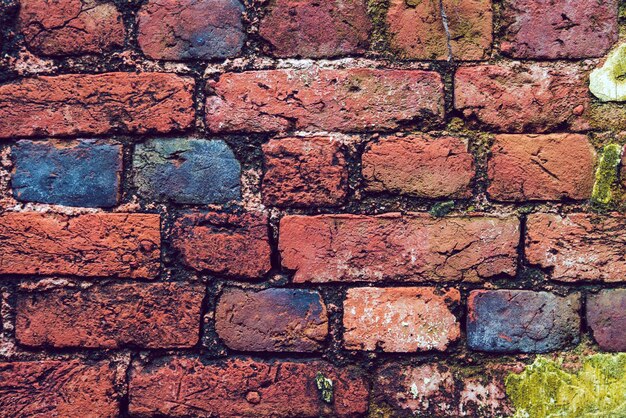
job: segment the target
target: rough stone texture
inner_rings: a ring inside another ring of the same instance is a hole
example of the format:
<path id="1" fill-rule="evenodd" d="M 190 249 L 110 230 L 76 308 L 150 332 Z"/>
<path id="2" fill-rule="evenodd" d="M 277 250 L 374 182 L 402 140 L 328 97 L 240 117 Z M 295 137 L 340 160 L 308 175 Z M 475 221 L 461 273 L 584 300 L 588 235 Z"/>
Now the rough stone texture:
<path id="1" fill-rule="evenodd" d="M 588 281 L 622 282 L 626 280 L 626 261 L 624 251 L 626 240 L 626 218 L 620 215 L 610 216 L 600 216 L 591 214 L 575 213 L 564 216 L 553 214 L 533 214 L 528 217 L 525 248 L 525 253 L 529 263 L 551 269 L 551 279 L 567 282 Z"/>
<path id="2" fill-rule="evenodd" d="M 60 417 L 112 418 L 119 416 L 119 396 L 115 391 L 114 384 L 115 372 L 106 361 L 91 365 L 75 361 L 35 361 L 25 362 L 0 363 L 0 414 L 5 417 L 22 417 L 37 418 Z"/>
<path id="3" fill-rule="evenodd" d="M 160 216 L 151 214 L 101 213 L 72 216 L 31 212 L 7 212 L 0 216 L 0 274 L 45 275 L 76 275 L 86 277 L 102 276 L 136 278 L 154 278 L 158 273 L 160 265 Z"/>
<path id="4" fill-rule="evenodd" d="M 313 68 L 305 70 L 272 70 L 222 74 L 218 81 L 208 83 L 209 91 L 206 103 L 206 119 L 208 129 L 213 132 L 279 132 L 291 130 L 354 131 L 381 131 L 440 124 L 443 116 L 443 84 L 439 74 L 431 71 L 413 70 L 380 70 L 363 68 L 339 70 Z"/>
<path id="5" fill-rule="evenodd" d="M 551 134 L 547 135 L 497 135 L 491 150 L 491 157 L 488 164 L 488 175 L 490 183 L 487 191 L 492 199 L 502 201 L 553 200 L 572 199 L 582 200 L 590 198 L 594 182 L 594 168 L 596 160 L 596 152 L 586 136 L 575 134 Z"/>
<path id="6" fill-rule="evenodd" d="M 481 365 L 478 373 L 468 375 L 465 370 L 456 370 L 439 363 L 430 363 L 419 365 L 404 365 L 400 363 L 387 363 L 376 370 L 372 393 L 372 405 L 371 410 L 380 405 L 386 405 L 391 408 L 390 416 L 403 418 L 414 417 L 497 417 L 511 416 L 513 411 L 506 398 L 504 379 L 510 366 L 497 364 Z"/>
<path id="7" fill-rule="evenodd" d="M 368 388 L 359 371 L 353 368 L 338 369 L 322 361 L 297 362 L 289 361 L 260 362 L 249 359 L 233 359 L 225 361 L 201 362 L 198 358 L 167 358 L 157 365 L 139 366 L 132 369 L 129 391 L 130 397 L 129 411 L 133 416 L 146 417 L 161 415 L 172 417 L 204 416 L 235 417 L 285 417 L 316 418 L 320 416 L 347 417 L 361 417 L 366 414 L 368 406 Z M 333 382 L 333 403 L 327 404 L 321 398 L 314 380 L 318 372 Z"/>
<path id="8" fill-rule="evenodd" d="M 224 291 L 217 305 L 215 318 L 217 334 L 229 348 L 240 351 L 310 352 L 320 350 L 328 333 L 328 318 L 325 305 L 319 293 L 305 289 L 286 289 L 282 288 L 268 289 L 257 292 L 232 288 Z"/>
<path id="9" fill-rule="evenodd" d="M 163 73 L 106 73 L 97 75 L 75 74 L 27 78 L 11 83 L 0 85 L 0 138 L 39 136 L 63 136 L 81 134 L 103 134 L 113 132 L 145 133 L 179 131 L 193 126 L 195 114 L 192 96 L 194 89 L 194 79 Z"/>
<path id="10" fill-rule="evenodd" d="M 344 345 L 346 349 L 371 351 L 380 350 L 387 352 L 411 352 L 433 350 L 444 351 L 449 345 L 460 337 L 460 328 L 456 318 L 450 311 L 451 305 L 459 303 L 461 294 L 456 290 L 440 291 L 430 287 L 421 288 L 415 287 L 406 288 L 353 288 L 348 290 L 344 305 L 343 325 L 344 329 Z"/>
<path id="11" fill-rule="evenodd" d="M 56 56 L 84 54 L 100 54 L 124 46 L 125 30 L 121 14 L 113 3 L 100 3 L 94 0 L 20 0 L 19 27 L 29 49 L 41 55 Z"/>
<path id="12" fill-rule="evenodd" d="M 279 249 L 281 253 L 283 267 L 295 271 L 294 282 L 376 282 L 389 281 L 416 282 L 429 280 L 442 281 L 477 280 L 501 274 L 513 275 L 516 270 L 516 251 L 519 241 L 519 222 L 517 218 L 472 217 L 466 218 L 457 217 L 436 219 L 424 214 L 387 214 L 379 216 L 351 215 L 285 216 L 280 223 Z"/>
<path id="13" fill-rule="evenodd" d="M 150 0 L 143 5 L 138 14 L 138 30 L 137 39 L 140 47 L 146 56 L 153 59 L 176 60 L 202 59 L 206 60 L 236 56 L 240 51 L 243 45 L 245 37 L 242 21 L 244 6 L 237 0 Z"/>
<path id="14" fill-rule="evenodd" d="M 347 191 L 348 173 L 345 156 L 340 143 L 335 141 L 328 137 L 302 138 L 290 138 L 274 139 L 263 145 L 263 150 L 265 157 L 265 172 L 262 185 L 263 200 L 266 205 L 303 207 L 318 206 L 335 206 L 341 204 L 346 196 Z"/>
<path id="15" fill-rule="evenodd" d="M 181 254 L 183 262 L 194 269 L 232 277 L 239 277 L 249 279 L 259 279 L 271 269 L 268 220 L 264 214 L 252 212 L 241 214 L 211 213 L 191 213 L 183 215 L 176 223 L 172 235 L 173 245 Z"/>
<path id="16" fill-rule="evenodd" d="M 241 166 L 228 146 L 223 140 L 183 139 L 165 139 L 150 139 L 136 146 L 133 160 L 134 182 L 140 196 L 153 201 L 187 204 L 222 204 L 240 198 L 240 182 Z"/>
<path id="17" fill-rule="evenodd" d="M 43 142 L 19 141 L 12 146 L 11 152 L 14 163 L 14 170 L 11 181 L 14 196 L 18 200 L 73 206 L 90 207 L 112 207 L 118 203 L 120 180 L 122 168 L 122 145 L 86 140 L 77 141 L 49 141 Z"/>
<path id="18" fill-rule="evenodd" d="M 371 23 L 367 14 L 367 8 L 365 0 L 336 0 L 321 2 L 313 0 L 272 0 L 267 8 L 266 15 L 260 20 L 259 31 L 262 38 L 268 42 L 267 52 L 276 57 L 294 57 L 319 58 L 361 54 L 367 50 Z"/>
<path id="19" fill-rule="evenodd" d="M 192 347 L 198 342 L 204 286 L 181 283 L 134 283 L 126 284 L 97 285 L 86 289 L 59 289 L 30 293 L 20 293 L 17 300 L 16 339 L 21 344 L 29 346 L 108 348 L 116 348 L 128 346 L 150 348 Z"/>
<path id="20" fill-rule="evenodd" d="M 618 38 L 618 0 L 556 0 L 548 1 L 526 0 L 506 0 L 502 7 L 502 18 L 504 33 L 500 48 L 504 54 L 517 58 L 546 59 L 599 57 L 604 55 Z"/>
<path id="21" fill-rule="evenodd" d="M 478 290 L 470 292 L 468 300 L 467 341 L 470 349 L 491 352 L 507 352 L 540 353 L 562 349 L 571 344 L 578 344 L 580 337 L 580 320 L 579 311 L 581 306 L 580 295 L 572 294 L 566 297 L 560 297 L 551 293 L 522 290 Z"/>
<path id="22" fill-rule="evenodd" d="M 391 47 L 403 58 L 426 60 L 448 60 L 452 57 L 457 60 L 480 60 L 488 58 L 492 41 L 492 7 L 491 0 L 443 0 L 442 2 L 429 0 L 423 1 L 391 0 L 385 21 L 389 33 Z M 449 42 L 444 24 L 440 4 L 442 4 L 445 12 L 450 38 Z"/>
<path id="23" fill-rule="evenodd" d="M 626 352 L 626 320 L 626 289 L 609 289 L 603 290 L 596 294 L 592 294 L 587 297 L 586 310 L 587 323 L 591 329 L 595 340 L 602 350 Z"/>
<path id="24" fill-rule="evenodd" d="M 428 198 L 441 198 L 445 197 L 462 198 L 471 196 L 471 183 L 475 174 L 473 157 L 468 151 L 467 142 L 460 138 L 447 136 L 436 138 L 424 134 L 405 137 L 388 137 L 368 145 L 362 157 L 362 172 L 368 191 L 381 192 L 386 191 Z"/>
<path id="25" fill-rule="evenodd" d="M 556 130 L 584 131 L 590 127 L 583 114 L 590 108 L 590 98 L 584 74 L 576 65 L 562 64 L 554 66 L 539 63 L 524 64 L 467 66 L 458 68 L 455 77 L 454 107 L 463 113 L 471 125 L 480 125 L 499 132 L 536 132 L 540 133 Z"/>

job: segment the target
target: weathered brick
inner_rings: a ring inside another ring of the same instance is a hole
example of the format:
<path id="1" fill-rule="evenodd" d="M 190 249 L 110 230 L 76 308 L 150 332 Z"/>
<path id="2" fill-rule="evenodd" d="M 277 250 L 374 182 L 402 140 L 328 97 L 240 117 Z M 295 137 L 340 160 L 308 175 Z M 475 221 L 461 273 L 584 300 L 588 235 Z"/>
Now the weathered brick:
<path id="1" fill-rule="evenodd" d="M 161 202 L 172 202 L 186 204 L 222 204 L 240 198 L 240 180 L 241 168 L 232 151 L 223 140 L 186 139 L 166 139 L 149 140 L 136 146 L 133 159 L 134 179 L 139 195 L 150 200 Z"/>
<path id="2" fill-rule="evenodd" d="M 471 292 L 468 301 L 467 332 L 468 346 L 474 350 L 493 352 L 541 353 L 561 349 L 570 344 L 577 344 L 580 338 L 580 295 L 574 294 L 564 297 L 557 296 L 551 293 L 522 290 L 478 290 Z"/>
<path id="3" fill-rule="evenodd" d="M 114 383 L 116 375 L 114 369 L 106 362 L 87 364 L 76 361 L 34 361 L 24 362 L 0 363 L 0 414 L 4 417 L 30 417 L 34 418 L 59 417 L 110 418 L 118 417 L 120 412 L 119 397 L 115 390 Z"/>
<path id="4" fill-rule="evenodd" d="M 242 48 L 245 37 L 243 29 L 242 18 L 244 7 L 238 0 L 149 0 L 143 5 L 138 14 L 138 32 L 137 39 L 140 47 L 146 56 L 153 59 L 178 60 L 201 59 L 205 60 L 232 57 L 238 54 Z"/>
<path id="5" fill-rule="evenodd" d="M 568 282 L 583 281 L 596 281 L 615 282 L 626 281 L 626 260 L 624 260 L 624 246 L 626 242 L 626 219 L 622 216 L 602 216 L 579 213 L 562 216 L 561 215 L 540 213 L 528 216 L 525 248 L 526 256 L 530 263 L 551 269 L 551 277 L 556 280 Z"/>
<path id="6" fill-rule="evenodd" d="M 517 218 L 473 217 L 433 218 L 424 214 L 408 214 L 404 216 L 394 213 L 377 216 L 353 215 L 285 216 L 280 223 L 279 249 L 285 269 L 295 270 L 294 282 L 350 282 L 359 281 L 372 282 L 391 281 L 416 282 L 429 280 L 442 281 L 477 280 L 501 274 L 513 275 L 516 271 L 517 247 L 519 240 L 519 222 Z"/>
<path id="7" fill-rule="evenodd" d="M 419 1 L 391 0 L 389 6 L 385 20 L 390 36 L 390 46 L 405 58 L 427 60 L 448 60 L 452 57 L 458 60 L 480 60 L 488 58 L 492 41 L 492 9 L 491 0 L 467 0 Z M 446 28 L 440 6 L 442 6 L 446 16 Z"/>
<path id="8" fill-rule="evenodd" d="M 39 54 L 51 56 L 57 56 L 81 54 L 100 54 L 124 45 L 125 35 L 125 30 L 121 14 L 113 3 L 101 3 L 91 0 L 20 0 L 19 27 L 29 49 Z"/>
<path id="9" fill-rule="evenodd" d="M 600 57 L 604 55 L 618 38 L 618 0 L 556 0 L 550 1 L 524 0 L 506 0 L 502 7 L 502 16 L 504 35 L 501 44 L 502 52 L 513 57 L 520 58 L 546 59 Z"/>
<path id="10" fill-rule="evenodd" d="M 74 275 L 86 277 L 103 276 L 138 278 L 153 278 L 158 273 L 160 262 L 160 216 L 151 214 L 109 213 L 89 214 L 74 216 L 28 212 L 8 212 L 0 216 L 0 274 L 47 275 Z"/>
<path id="11" fill-rule="evenodd" d="M 592 294 L 587 297 L 586 310 L 587 323 L 591 329 L 595 340 L 602 350 L 617 351 L 621 352 L 626 351 L 626 316 L 626 289 L 606 289 L 600 291 L 596 294 Z"/>
<path id="12" fill-rule="evenodd" d="M 370 411 L 379 407 L 388 408 L 391 416 L 400 418 L 419 417 L 489 417 L 512 416 L 513 409 L 507 400 L 504 382 L 506 376 L 513 367 L 509 365 L 493 364 L 481 365 L 477 373 L 466 369 L 457 369 L 438 363 L 429 363 L 418 365 L 395 363 L 388 363 L 376 370 L 373 385 Z"/>
<path id="13" fill-rule="evenodd" d="M 217 333 L 229 348 L 241 351 L 268 351 L 307 352 L 320 350 L 328 333 L 328 320 L 326 308 L 318 292 L 302 289 L 272 288 L 256 292 L 232 288 L 225 290 L 216 306 L 215 323 Z"/>
<path id="14" fill-rule="evenodd" d="M 338 369 L 323 361 L 296 362 L 290 361 L 259 362 L 248 359 L 233 359 L 225 361 L 202 362 L 198 358 L 165 358 L 157 365 L 137 366 L 132 369 L 129 391 L 130 402 L 129 409 L 132 416 L 145 417 L 165 415 L 172 417 L 203 416 L 238 417 L 288 417 L 315 418 L 319 416 L 348 417 L 361 417 L 366 414 L 368 406 L 368 388 L 358 369 L 352 368 Z M 318 373 L 332 381 L 332 403 L 325 403 L 315 381 Z"/>
<path id="15" fill-rule="evenodd" d="M 268 42 L 267 52 L 274 56 L 281 57 L 299 57 L 314 58 L 333 57 L 347 55 L 362 54 L 367 50 L 371 23 L 368 17 L 366 4 L 365 0 L 335 0 L 323 2 L 311 0 L 271 0 L 265 15 L 260 21 L 259 32 L 262 38 Z"/>
<path id="16" fill-rule="evenodd" d="M 439 291 L 434 288 L 407 287 L 409 288 L 349 288 L 343 307 L 344 345 L 346 349 L 372 351 L 379 349 L 386 352 L 411 352 L 433 350 L 443 351 L 460 336 L 460 329 L 457 319 L 450 311 L 451 305 L 460 302 L 460 295 L 457 290 Z"/>
<path id="17" fill-rule="evenodd" d="M 198 342 L 204 286 L 181 283 L 134 283 L 126 284 L 97 285 L 86 289 L 69 289 L 65 288 L 28 293 L 24 291 L 17 296 L 16 339 L 20 344 L 31 346 L 114 348 L 129 346 L 156 348 L 192 347 Z"/>
<path id="18" fill-rule="evenodd" d="M 490 182 L 488 189 L 489 196 L 494 200 L 505 201 L 549 200 L 576 199 L 590 199 L 594 181 L 595 151 L 586 136 L 577 134 L 550 134 L 548 135 L 497 135 L 491 150 L 491 157 L 488 164 L 488 174 Z"/>
<path id="19" fill-rule="evenodd" d="M 61 136 L 81 134 L 103 134 L 113 132 L 145 133 L 179 131 L 193 126 L 195 114 L 192 95 L 194 90 L 194 79 L 165 73 L 106 73 L 96 75 L 74 74 L 21 79 L 16 82 L 0 85 L 0 138 L 39 136 Z"/>
<path id="20" fill-rule="evenodd" d="M 344 154 L 340 144 L 328 137 L 302 138 L 290 138 L 274 139 L 263 145 L 263 151 L 265 155 L 265 172 L 262 185 L 264 204 L 275 206 L 299 206 L 303 207 L 318 206 L 334 206 L 342 203 L 346 196 L 347 189 L 348 171 Z"/>
<path id="21" fill-rule="evenodd" d="M 122 168 L 122 145 L 89 140 L 78 141 L 48 141 L 44 142 L 18 141 L 11 149 L 14 166 L 11 182 L 13 193 L 17 200 L 83 207 L 110 207 L 118 204 L 120 180 Z"/>
<path id="22" fill-rule="evenodd" d="M 411 195 L 419 197 L 434 198 L 450 197 L 457 198 L 469 197 L 471 193 L 471 185 L 475 172 L 473 157 L 468 151 L 467 142 L 461 138 L 449 137 L 434 138 L 424 134 L 405 137 L 391 137 L 369 144 L 362 157 L 362 172 L 368 191 L 381 192 L 386 191 Z"/>
<path id="23" fill-rule="evenodd" d="M 458 69 L 455 76 L 455 86 L 454 107 L 463 113 L 472 125 L 480 125 L 499 132 L 545 132 L 555 130 L 585 131 L 590 126 L 583 116 L 590 106 L 590 100 L 587 83 L 583 72 L 576 65 L 564 64 L 554 65 L 535 63 L 527 64 L 466 66 Z"/>
<path id="24" fill-rule="evenodd" d="M 381 131 L 440 124 L 443 116 L 443 86 L 441 77 L 437 72 L 417 70 L 382 70 L 362 68 L 339 70 L 314 68 L 306 70 L 273 70 L 223 74 L 218 81 L 209 83 L 209 93 L 206 103 L 206 119 L 208 129 L 213 132 L 282 132 L 290 130 L 360 131 L 370 130 Z"/>
<path id="25" fill-rule="evenodd" d="M 202 270 L 221 275 L 251 279 L 258 279 L 270 270 L 271 266 L 270 258 L 271 250 L 269 243 L 269 228 L 266 216 L 260 213 L 249 212 L 244 214 L 210 213 L 191 213 L 183 215 L 176 223 L 172 235 L 174 247 L 181 253 L 182 259 L 185 264 L 197 270 Z"/>

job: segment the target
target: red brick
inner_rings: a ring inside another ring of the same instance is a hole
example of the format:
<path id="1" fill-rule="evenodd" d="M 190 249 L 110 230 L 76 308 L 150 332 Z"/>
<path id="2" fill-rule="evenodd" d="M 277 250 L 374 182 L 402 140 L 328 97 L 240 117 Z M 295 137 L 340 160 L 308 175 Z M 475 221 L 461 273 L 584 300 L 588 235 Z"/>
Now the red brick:
<path id="1" fill-rule="evenodd" d="M 130 403 L 129 408 L 131 415 L 139 417 L 165 416 L 172 417 L 205 416 L 236 417 L 286 417 L 315 418 L 319 416 L 348 417 L 361 417 L 366 414 L 368 406 L 368 388 L 359 371 L 353 368 L 338 369 L 323 361 L 296 362 L 290 361 L 259 362 L 248 359 L 231 359 L 227 361 L 204 362 L 191 358 L 168 358 L 160 361 L 157 365 L 137 366 L 132 369 L 129 391 Z M 315 379 L 318 372 L 333 382 L 333 402 L 329 404 L 322 400 Z"/>
<path id="2" fill-rule="evenodd" d="M 294 282 L 371 282 L 394 281 L 404 282 L 477 280 L 501 274 L 513 275 L 516 271 L 517 247 L 519 240 L 519 222 L 517 218 L 474 217 L 433 218 L 424 214 L 411 214 L 403 215 L 393 213 L 377 216 L 354 215 L 286 216 L 281 219 L 279 245 L 283 267 L 295 271 Z"/>
<path id="3" fill-rule="evenodd" d="M 441 123 L 444 111 L 443 104 L 443 84 L 439 74 L 431 71 L 413 70 L 382 70 L 362 68 L 341 70 L 312 68 L 305 70 L 273 70 L 223 74 L 218 81 L 209 83 L 209 95 L 206 102 L 206 119 L 208 129 L 213 132 L 281 132 L 292 130 L 357 131 L 375 130 L 380 131 L 433 125 Z"/>
<path id="4" fill-rule="evenodd" d="M 102 362 L 91 365 L 75 361 L 36 361 L 26 362 L 0 363 L 0 414 L 4 417 L 27 417 L 31 418 L 62 417 L 111 418 L 119 416 L 119 397 L 114 388 L 115 372 L 107 362 Z"/>
<path id="5" fill-rule="evenodd" d="M 232 288 L 224 291 L 216 308 L 215 320 L 217 333 L 229 348 L 241 351 L 272 351 L 307 352 L 320 350 L 328 333 L 328 318 L 325 306 L 319 293 L 304 289 L 271 288 L 257 292 Z"/>
<path id="6" fill-rule="evenodd" d="M 60 136 L 80 134 L 103 134 L 111 132 L 147 133 L 156 132 L 163 133 L 187 129 L 193 125 L 195 114 L 193 102 L 194 81 L 190 78 L 164 73 L 107 73 L 95 75 L 75 74 L 22 79 L 13 83 L 0 85 L 0 139 L 18 136 Z"/>
<path id="7" fill-rule="evenodd" d="M 271 0 L 265 15 L 260 21 L 259 32 L 262 38 L 268 42 L 267 52 L 274 56 L 281 57 L 295 57 L 318 58 L 360 54 L 364 53 L 367 49 L 371 23 L 368 17 L 366 4 L 365 0 L 337 0 L 322 2 L 311 0 Z"/>
<path id="8" fill-rule="evenodd" d="M 151 348 L 190 347 L 198 343 L 202 301 L 204 297 L 204 286 L 179 283 L 133 283 L 129 284 L 98 285 L 84 289 L 59 289 L 30 293 L 20 293 L 17 300 L 16 337 L 19 343 L 29 346 L 116 348 L 130 345 Z"/>
<path id="9" fill-rule="evenodd" d="M 201 271 L 206 271 L 220 275 L 248 278 L 253 279 L 260 278 L 271 269 L 268 222 L 266 216 L 260 213 L 233 214 L 209 212 L 210 213 L 191 213 L 183 215 L 175 224 L 172 236 L 174 246 L 181 254 L 183 262 L 194 269 Z"/>
<path id="10" fill-rule="evenodd" d="M 626 188 L 626 145 L 622 150 L 622 155 L 620 167 L 620 175 L 621 183 L 622 187 Z"/>
<path id="11" fill-rule="evenodd" d="M 341 148 L 341 144 L 327 137 L 305 138 L 293 138 L 274 139 L 263 145 L 263 151 L 265 155 L 265 172 L 262 185 L 263 198 L 266 205 L 277 206 L 334 206 L 342 203 L 346 195 L 347 190 L 348 171 L 344 154 Z"/>
<path id="12" fill-rule="evenodd" d="M 125 30 L 121 14 L 112 3 L 98 3 L 88 0 L 20 0 L 19 26 L 29 49 L 43 55 L 58 56 L 76 54 L 100 54 L 124 45 L 125 35 Z"/>
<path id="13" fill-rule="evenodd" d="M 554 214 L 536 214 L 530 215 L 527 222 L 526 245 L 526 256 L 529 262 L 544 268 L 552 268 L 552 279 L 568 282 L 585 281 L 594 281 L 617 282 L 626 281 L 626 260 L 624 260 L 624 244 L 626 240 L 626 218 L 620 215 L 606 216 L 578 213 L 563 216 Z"/>
<path id="14" fill-rule="evenodd" d="M 585 131 L 590 126 L 583 116 L 590 106 L 590 100 L 587 83 L 583 72 L 576 66 L 568 64 L 512 64 L 510 65 L 488 65 L 460 67 L 455 74 L 455 88 L 454 107 L 463 113 L 472 125 L 480 125 L 499 132 L 545 132 L 555 130 Z"/>
<path id="15" fill-rule="evenodd" d="M 74 275 L 86 277 L 103 276 L 138 278 L 152 278 L 158 274 L 160 263 L 160 216 L 151 214 L 101 213 L 72 216 L 31 212 L 14 213 L 10 212 L 0 216 L 0 274 L 45 275 Z"/>
<path id="16" fill-rule="evenodd" d="M 450 58 L 450 51 L 456 60 L 479 60 L 488 58 L 492 40 L 492 9 L 491 0 L 465 0 L 421 1 L 391 0 L 386 18 L 387 27 L 390 34 L 390 43 L 392 48 L 405 58 L 427 60 L 446 60 Z M 447 18 L 447 23 L 450 36 L 449 41 L 441 14 L 440 4 L 442 4 Z"/>
<path id="17" fill-rule="evenodd" d="M 471 196 L 471 185 L 475 172 L 473 157 L 468 151 L 467 142 L 461 138 L 449 137 L 434 138 L 424 134 L 405 137 L 388 137 L 367 146 L 362 158 L 362 173 L 366 183 L 367 190 L 377 192 L 387 191 L 429 198 L 440 198 L 445 197 L 462 198 Z"/>
<path id="18" fill-rule="evenodd" d="M 343 324 L 344 328 L 344 345 L 346 349 L 372 351 L 379 349 L 386 352 L 410 352 L 434 350 L 444 351 L 450 343 L 456 341 L 460 336 L 460 328 L 457 320 L 450 310 L 452 304 L 459 303 L 461 294 L 456 290 L 440 291 L 434 288 L 407 287 L 409 288 L 357 288 L 349 289 L 344 304 Z"/>
<path id="19" fill-rule="evenodd" d="M 602 350 L 623 352 L 626 351 L 626 316 L 626 289 L 605 289 L 596 294 L 592 294 L 587 297 L 586 311 L 587 323 L 591 329 L 595 340 Z"/>
<path id="20" fill-rule="evenodd" d="M 524 0 L 507 0 L 502 7 L 504 32 L 501 48 L 503 53 L 518 58 L 546 59 L 600 57 L 604 55 L 618 38 L 618 0 L 556 0 L 550 1 Z"/>
<path id="21" fill-rule="evenodd" d="M 492 199 L 503 201 L 553 200 L 570 199 L 590 199 L 594 181 L 595 151 L 585 135 L 573 134 L 550 134 L 548 135 L 497 135 L 491 150 L 492 155 L 488 164 L 488 173 L 490 184 L 487 191 Z"/>

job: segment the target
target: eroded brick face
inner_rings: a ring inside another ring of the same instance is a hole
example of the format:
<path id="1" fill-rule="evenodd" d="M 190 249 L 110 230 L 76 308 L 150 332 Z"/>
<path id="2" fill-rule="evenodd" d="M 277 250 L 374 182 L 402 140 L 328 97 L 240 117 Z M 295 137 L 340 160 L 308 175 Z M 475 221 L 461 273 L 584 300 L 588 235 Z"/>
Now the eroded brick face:
<path id="1" fill-rule="evenodd" d="M 587 299 L 586 310 L 586 318 L 595 339 L 602 349 L 612 351 L 626 351 L 626 336 L 623 329 L 626 325 L 626 289 L 611 289 L 609 290 L 602 290 L 596 294 L 589 295 Z"/>

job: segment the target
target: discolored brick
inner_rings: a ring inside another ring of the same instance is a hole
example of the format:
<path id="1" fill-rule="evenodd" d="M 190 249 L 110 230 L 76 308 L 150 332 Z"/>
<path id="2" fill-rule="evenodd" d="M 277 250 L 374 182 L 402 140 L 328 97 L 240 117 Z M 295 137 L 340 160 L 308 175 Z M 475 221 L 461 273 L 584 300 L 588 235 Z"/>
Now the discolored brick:
<path id="1" fill-rule="evenodd" d="M 587 297 L 586 310 L 587 323 L 591 329 L 595 340 L 602 350 L 623 352 L 626 351 L 626 334 L 623 329 L 626 329 L 626 289 L 604 289 L 596 294 L 592 294 Z"/>

